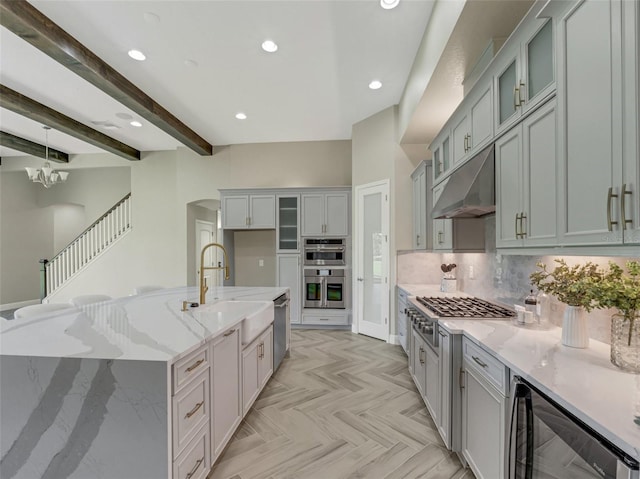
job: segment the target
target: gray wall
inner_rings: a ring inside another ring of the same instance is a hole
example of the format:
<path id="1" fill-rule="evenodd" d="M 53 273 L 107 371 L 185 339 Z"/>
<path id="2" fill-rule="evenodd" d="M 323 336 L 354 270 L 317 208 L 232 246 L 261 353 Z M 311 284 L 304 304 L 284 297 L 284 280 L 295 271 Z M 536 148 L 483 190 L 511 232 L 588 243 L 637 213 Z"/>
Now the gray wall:
<path id="1" fill-rule="evenodd" d="M 32 300 L 39 298 L 39 258 L 51 259 L 59 250 L 61 244 L 73 239 L 107 210 L 130 191 L 130 168 L 124 167 L 72 170 L 66 183 L 46 189 L 42 185 L 29 182 L 25 171 L 3 171 L 0 175 L 0 305 Z"/>
<path id="2" fill-rule="evenodd" d="M 276 237 L 275 230 L 257 230 L 255 231 L 236 231 L 234 234 L 234 260 L 235 284 L 239 286 L 276 286 Z M 263 260 L 263 267 L 258 263 Z"/>

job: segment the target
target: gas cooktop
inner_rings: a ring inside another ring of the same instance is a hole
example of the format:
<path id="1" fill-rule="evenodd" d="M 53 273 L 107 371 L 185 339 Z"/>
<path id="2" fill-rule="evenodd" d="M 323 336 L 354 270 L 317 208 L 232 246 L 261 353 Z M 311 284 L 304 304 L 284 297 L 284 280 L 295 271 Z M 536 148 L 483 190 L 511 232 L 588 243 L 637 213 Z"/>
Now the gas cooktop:
<path id="1" fill-rule="evenodd" d="M 517 314 L 509 309 L 495 304 L 488 301 L 473 297 L 433 297 L 419 296 L 415 299 L 426 308 L 441 318 L 508 318 L 513 317 Z"/>

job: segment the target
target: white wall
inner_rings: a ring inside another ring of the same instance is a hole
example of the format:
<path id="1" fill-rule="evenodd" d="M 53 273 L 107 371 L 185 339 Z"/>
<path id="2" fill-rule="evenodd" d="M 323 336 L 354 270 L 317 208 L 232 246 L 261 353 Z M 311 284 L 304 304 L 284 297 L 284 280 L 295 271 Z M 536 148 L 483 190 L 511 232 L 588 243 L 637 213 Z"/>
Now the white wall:
<path id="1" fill-rule="evenodd" d="M 389 238 L 390 259 L 389 284 L 396 284 L 396 250 L 411 248 L 410 233 L 412 229 L 411 223 L 412 211 L 412 186 L 410 175 L 416 166 L 399 145 L 396 134 L 397 128 L 397 105 L 386 109 L 354 125 L 352 131 L 352 148 L 353 152 L 352 165 L 353 186 L 366 184 L 385 179 L 390 179 L 389 207 L 390 211 Z M 395 323 L 391 321 L 391 334 L 395 334 Z M 391 296 L 389 304 L 392 311 L 394 307 L 394 300 Z M 354 245 L 354 255 L 358 249 L 359 245 Z M 389 295 L 393 296 L 392 288 Z"/>
<path id="2" fill-rule="evenodd" d="M 412 116 L 430 81 L 439 60 L 467 0 L 447 0 L 436 2 L 417 53 L 399 104 L 398 138 L 402 138 L 409 125 Z"/>
<path id="3" fill-rule="evenodd" d="M 83 205 L 68 204 L 60 204 L 49 207 L 53 220 L 53 251 L 58 252 L 63 249 L 78 236 L 78 233 L 84 230 L 86 221 L 85 208 Z"/>
<path id="4" fill-rule="evenodd" d="M 39 267 L 38 260 L 42 258 L 51 258 L 53 251 L 53 222 L 51 211 L 40 207 L 37 202 L 39 185 L 31 183 L 24 172 L 2 172 L 0 176 L 0 304 L 9 304 L 39 298 Z"/>
<path id="5" fill-rule="evenodd" d="M 342 186 L 351 184 L 351 141 L 341 141 L 250 144 L 215 148 L 214 156 L 202 157 L 185 148 L 174 151 L 144 153 L 141 161 L 131 163 L 132 221 L 132 232 L 108 254 L 113 258 L 112 269 L 119 269 L 118 275 L 106 271 L 108 264 L 95 268 L 101 270 L 101 274 L 85 273 L 83 279 L 75 280 L 52 298 L 53 302 L 65 301 L 72 296 L 97 292 L 118 296 L 130 294 L 137 285 L 152 284 L 171 286 L 190 284 L 193 271 L 190 261 L 193 257 L 187 205 L 197 201 L 220 198 L 219 188 L 310 186 Z"/>
<path id="6" fill-rule="evenodd" d="M 47 188 L 29 181 L 23 167 L 26 163 L 42 167 L 42 160 L 29 157 L 19 158 L 5 158 L 1 167 L 0 182 L 1 197 L 0 208 L 0 305 L 39 299 L 39 259 L 44 258 L 50 259 L 109 208 L 130 191 L 130 169 L 115 161 L 112 168 L 72 169 L 67 165 L 55 167 L 72 172 L 66 183 Z M 104 165 L 106 160 L 101 154 L 95 163 Z"/>

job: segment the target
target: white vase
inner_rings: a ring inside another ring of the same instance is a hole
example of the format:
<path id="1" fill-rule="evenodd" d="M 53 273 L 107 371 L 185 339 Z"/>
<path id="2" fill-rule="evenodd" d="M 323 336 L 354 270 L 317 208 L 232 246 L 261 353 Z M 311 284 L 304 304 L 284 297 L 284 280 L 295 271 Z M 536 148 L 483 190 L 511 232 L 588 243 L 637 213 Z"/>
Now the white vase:
<path id="1" fill-rule="evenodd" d="M 587 321 L 585 310 L 581 307 L 566 305 L 563 321 L 562 330 L 562 344 L 570 347 L 579 348 L 587 348 L 589 345 L 589 339 Z"/>

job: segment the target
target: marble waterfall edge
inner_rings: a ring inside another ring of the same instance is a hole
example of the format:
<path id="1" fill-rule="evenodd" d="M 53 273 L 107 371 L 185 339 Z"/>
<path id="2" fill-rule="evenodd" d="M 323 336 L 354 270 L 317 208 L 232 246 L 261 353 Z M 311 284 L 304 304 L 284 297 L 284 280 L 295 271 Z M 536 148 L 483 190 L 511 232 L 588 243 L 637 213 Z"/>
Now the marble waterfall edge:
<path id="1" fill-rule="evenodd" d="M 0 365 L 0 476 L 4 479 L 58 479 L 63 478 L 78 479 L 169 478 L 168 461 L 168 415 L 167 362 L 13 356 L 3 356 Z"/>

